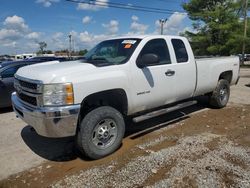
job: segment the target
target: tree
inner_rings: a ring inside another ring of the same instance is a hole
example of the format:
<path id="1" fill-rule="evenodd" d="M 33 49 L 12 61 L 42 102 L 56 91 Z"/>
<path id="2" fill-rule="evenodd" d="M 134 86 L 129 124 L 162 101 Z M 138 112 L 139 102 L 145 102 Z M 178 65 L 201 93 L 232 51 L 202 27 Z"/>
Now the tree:
<path id="1" fill-rule="evenodd" d="M 51 50 L 45 50 L 44 53 L 47 54 L 53 54 L 53 51 Z"/>
<path id="2" fill-rule="evenodd" d="M 39 49 L 40 49 L 38 53 L 43 54 L 44 54 L 44 51 L 47 46 L 47 43 L 45 42 L 40 42 L 38 43 L 39 45 Z"/>
<path id="3" fill-rule="evenodd" d="M 89 51 L 86 49 L 82 50 L 80 50 L 79 53 L 80 56 L 86 55 L 85 54 Z"/>
<path id="4" fill-rule="evenodd" d="M 239 10 L 240 10 L 242 0 L 238 1 L 232 0 L 191 0 L 187 3 L 183 4 L 183 8 L 187 11 L 190 19 L 193 20 L 193 27 L 196 32 L 192 32 L 188 31 L 184 35 L 188 37 L 191 42 L 195 55 L 229 55 L 233 53 L 240 53 L 237 45 L 242 43 L 243 40 L 241 32 L 242 24 L 239 20 L 240 20 Z"/>

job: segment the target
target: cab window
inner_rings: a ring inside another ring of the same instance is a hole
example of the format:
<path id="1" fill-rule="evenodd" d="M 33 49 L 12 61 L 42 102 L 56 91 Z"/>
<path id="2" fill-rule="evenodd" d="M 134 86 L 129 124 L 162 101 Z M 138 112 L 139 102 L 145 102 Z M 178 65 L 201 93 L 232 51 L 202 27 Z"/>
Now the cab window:
<path id="1" fill-rule="evenodd" d="M 185 45 L 182 40 L 178 39 L 172 39 L 171 41 L 174 49 L 177 62 L 178 63 L 183 63 L 188 61 L 188 53 L 187 53 Z"/>
<path id="2" fill-rule="evenodd" d="M 171 62 L 168 47 L 165 40 L 163 39 L 153 39 L 146 43 L 146 45 L 145 45 L 140 53 L 139 58 L 146 54 L 154 54 L 158 56 L 159 58 L 159 62 L 156 64 L 151 65 L 149 66 L 160 65 L 167 64 L 171 64 Z"/>

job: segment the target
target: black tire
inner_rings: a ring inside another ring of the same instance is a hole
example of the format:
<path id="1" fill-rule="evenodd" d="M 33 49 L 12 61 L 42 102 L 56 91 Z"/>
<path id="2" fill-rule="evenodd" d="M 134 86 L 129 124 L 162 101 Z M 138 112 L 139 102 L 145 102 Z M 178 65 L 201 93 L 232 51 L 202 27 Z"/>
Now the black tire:
<path id="1" fill-rule="evenodd" d="M 78 148 L 81 152 L 84 155 L 91 159 L 99 159 L 112 153 L 118 149 L 122 142 L 125 130 L 125 125 L 123 117 L 121 113 L 115 109 L 111 107 L 107 106 L 103 106 L 95 109 L 88 113 L 83 119 L 80 124 L 77 135 L 77 142 Z"/>
<path id="2" fill-rule="evenodd" d="M 222 108 L 226 106 L 228 102 L 230 95 L 230 85 L 228 81 L 223 79 L 219 80 L 216 88 L 212 93 L 210 97 L 210 98 L 209 102 L 212 107 L 218 108 Z"/>

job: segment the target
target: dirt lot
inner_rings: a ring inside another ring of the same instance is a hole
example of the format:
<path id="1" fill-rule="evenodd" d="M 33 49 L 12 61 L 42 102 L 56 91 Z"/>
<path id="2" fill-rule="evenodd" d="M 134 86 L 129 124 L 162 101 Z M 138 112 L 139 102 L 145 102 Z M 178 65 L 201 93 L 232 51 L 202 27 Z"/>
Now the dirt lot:
<path id="1" fill-rule="evenodd" d="M 83 158 L 79 158 L 73 149 L 73 138 L 59 139 L 48 139 L 39 136 L 21 121 L 16 119 L 12 112 L 3 111 L 0 117 L 0 167 L 0 187 L 250 187 L 250 88 L 250 70 L 245 69 L 240 72 L 242 76 L 239 85 L 232 87 L 230 103 L 226 108 L 218 110 L 206 108 L 205 102 L 177 112 L 172 113 L 141 123 L 128 125 L 125 139 L 121 148 L 112 155 L 97 161 L 89 161 Z"/>

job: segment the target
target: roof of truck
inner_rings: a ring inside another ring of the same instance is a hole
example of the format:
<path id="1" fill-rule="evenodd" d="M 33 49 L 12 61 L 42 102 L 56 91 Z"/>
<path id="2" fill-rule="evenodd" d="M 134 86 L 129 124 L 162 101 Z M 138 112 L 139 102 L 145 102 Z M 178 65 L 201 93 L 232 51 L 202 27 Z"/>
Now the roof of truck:
<path id="1" fill-rule="evenodd" d="M 159 37 L 159 38 L 163 37 L 163 36 L 172 38 L 173 37 L 184 38 L 180 36 L 168 35 L 125 35 L 123 36 L 110 38 L 109 40 L 116 39 L 125 39 L 132 38 L 143 39 L 149 37 L 155 37 L 155 38 Z"/>

